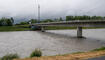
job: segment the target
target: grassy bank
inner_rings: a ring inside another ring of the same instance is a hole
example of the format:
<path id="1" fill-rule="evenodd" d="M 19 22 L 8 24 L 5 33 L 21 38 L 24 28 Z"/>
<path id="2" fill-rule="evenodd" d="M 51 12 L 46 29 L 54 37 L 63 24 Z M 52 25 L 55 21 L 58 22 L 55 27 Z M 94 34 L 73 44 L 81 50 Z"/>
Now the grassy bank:
<path id="1" fill-rule="evenodd" d="M 23 31 L 30 30 L 29 25 L 17 25 L 13 26 L 0 26 L 0 31 Z"/>
<path id="2" fill-rule="evenodd" d="M 91 58 L 103 56 L 105 56 L 105 47 L 103 47 L 101 48 L 95 49 L 91 51 L 87 52 L 79 52 L 70 54 L 60 55 L 53 56 L 49 56 L 35 57 L 31 58 L 17 59 L 13 59 L 16 60 L 81 60 Z"/>
<path id="3" fill-rule="evenodd" d="M 105 49 L 104 51 L 100 51 L 88 52 L 75 54 L 70 54 L 59 56 L 50 56 L 36 57 L 31 58 L 19 59 L 13 59 L 16 60 L 84 60 L 89 58 L 93 58 L 103 56 L 105 55 Z"/>
<path id="4" fill-rule="evenodd" d="M 4 31 L 27 31 L 32 29 L 28 27 L 30 26 L 28 25 L 17 25 L 13 26 L 0 26 L 0 30 L 1 32 Z M 45 27 L 45 30 L 59 30 L 72 29 L 77 29 L 77 27 L 65 27 L 61 26 L 63 27 L 53 26 L 48 26 L 50 27 Z M 101 26 L 100 28 L 92 27 L 83 27 L 83 29 L 101 29 Z"/>

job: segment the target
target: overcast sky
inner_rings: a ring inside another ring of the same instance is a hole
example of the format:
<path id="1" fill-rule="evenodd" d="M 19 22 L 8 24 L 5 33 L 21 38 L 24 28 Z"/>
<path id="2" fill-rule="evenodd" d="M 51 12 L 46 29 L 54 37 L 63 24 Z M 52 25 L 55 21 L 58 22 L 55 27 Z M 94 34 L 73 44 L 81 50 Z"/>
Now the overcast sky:
<path id="1" fill-rule="evenodd" d="M 22 18 L 30 18 L 28 19 L 33 18 L 37 18 L 37 12 L 38 8 L 37 7 L 39 3 L 41 7 L 41 19 L 47 18 L 51 18 L 64 17 L 68 15 L 94 15 L 105 16 L 105 0 L 37 0 L 39 1 L 33 0 L 0 0 L 0 17 L 13 17 L 17 18 L 15 17 Z"/>

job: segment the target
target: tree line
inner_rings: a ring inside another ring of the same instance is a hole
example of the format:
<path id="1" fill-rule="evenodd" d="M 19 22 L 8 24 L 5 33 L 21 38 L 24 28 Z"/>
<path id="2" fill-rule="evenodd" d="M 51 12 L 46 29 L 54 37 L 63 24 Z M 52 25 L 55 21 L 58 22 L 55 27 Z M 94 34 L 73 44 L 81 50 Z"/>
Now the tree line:
<path id="1" fill-rule="evenodd" d="M 55 22 L 63 21 L 67 21 L 80 20 L 104 20 L 105 18 L 105 17 L 99 16 L 90 16 L 84 15 L 82 16 L 66 16 L 66 20 L 62 20 L 64 19 L 62 17 L 53 19 L 48 19 L 40 20 L 40 21 L 36 19 L 31 19 L 28 21 L 20 22 L 21 25 L 28 24 L 29 24 L 30 21 L 32 24 L 35 23 L 42 23 Z"/>
<path id="2" fill-rule="evenodd" d="M 54 19 L 48 19 L 40 20 L 40 21 L 36 19 L 31 19 L 27 21 L 23 21 L 17 24 L 20 25 L 30 24 L 31 21 L 31 24 L 36 23 L 43 23 L 54 22 L 63 21 L 62 17 Z"/>
<path id="3" fill-rule="evenodd" d="M 43 23 L 54 22 L 65 21 L 79 20 L 104 20 L 105 18 L 105 17 L 99 16 L 90 16 L 85 15 L 81 16 L 66 16 L 66 20 L 65 19 L 64 21 L 62 17 L 53 19 L 48 19 L 40 20 L 40 21 L 36 19 L 31 19 L 27 21 L 23 21 L 17 24 L 18 25 L 23 25 L 28 24 L 32 23 L 30 24 L 37 23 Z M 14 20 L 13 17 L 9 18 L 6 18 L 4 17 L 0 19 L 0 26 L 12 26 L 14 24 Z"/>
<path id="4" fill-rule="evenodd" d="M 66 21 L 75 20 L 104 20 L 105 18 L 105 17 L 99 16 L 89 16 L 85 15 L 83 16 L 66 16 Z"/>
<path id="5" fill-rule="evenodd" d="M 4 17 L 0 19 L 0 26 L 12 26 L 14 22 L 14 20 L 11 16 L 11 18 L 6 18 Z"/>

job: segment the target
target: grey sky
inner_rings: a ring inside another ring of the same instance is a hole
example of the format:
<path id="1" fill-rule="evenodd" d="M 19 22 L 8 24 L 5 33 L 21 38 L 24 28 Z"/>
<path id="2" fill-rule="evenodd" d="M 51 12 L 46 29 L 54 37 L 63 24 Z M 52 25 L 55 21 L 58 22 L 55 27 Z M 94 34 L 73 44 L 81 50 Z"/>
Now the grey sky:
<path id="1" fill-rule="evenodd" d="M 37 6 L 38 3 L 41 5 L 41 17 L 42 19 L 46 18 L 50 18 L 65 17 L 67 15 L 96 15 L 105 16 L 105 6 L 104 8 L 105 4 L 105 0 L 38 0 L 38 2 L 37 4 L 36 0 L 0 0 L 0 17 L 11 17 L 26 18 L 37 18 L 37 9 L 38 11 Z"/>

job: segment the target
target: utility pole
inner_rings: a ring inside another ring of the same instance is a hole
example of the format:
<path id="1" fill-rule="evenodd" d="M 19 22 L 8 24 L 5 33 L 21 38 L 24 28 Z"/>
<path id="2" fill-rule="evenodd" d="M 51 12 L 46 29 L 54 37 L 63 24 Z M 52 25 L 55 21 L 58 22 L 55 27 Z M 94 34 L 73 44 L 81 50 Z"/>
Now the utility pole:
<path id="1" fill-rule="evenodd" d="M 38 23 L 40 23 L 40 4 L 38 4 Z"/>

